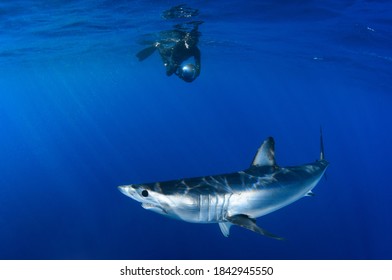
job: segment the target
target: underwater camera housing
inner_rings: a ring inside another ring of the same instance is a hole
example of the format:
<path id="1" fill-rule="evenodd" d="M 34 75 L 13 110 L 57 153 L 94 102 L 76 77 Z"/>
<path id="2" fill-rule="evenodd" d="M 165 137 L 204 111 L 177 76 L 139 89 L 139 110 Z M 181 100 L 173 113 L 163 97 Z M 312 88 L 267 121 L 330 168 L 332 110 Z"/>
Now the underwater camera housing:
<path id="1" fill-rule="evenodd" d="M 194 64 L 190 63 L 188 63 L 180 66 L 178 72 L 178 76 L 182 79 L 187 82 L 192 82 L 197 76 L 197 70 Z"/>

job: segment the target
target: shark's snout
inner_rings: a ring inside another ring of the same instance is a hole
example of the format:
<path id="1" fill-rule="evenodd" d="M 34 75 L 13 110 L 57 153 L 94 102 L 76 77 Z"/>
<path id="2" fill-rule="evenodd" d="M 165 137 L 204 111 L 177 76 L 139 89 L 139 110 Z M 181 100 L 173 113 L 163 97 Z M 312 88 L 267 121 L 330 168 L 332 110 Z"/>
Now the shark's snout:
<path id="1" fill-rule="evenodd" d="M 126 187 L 127 186 L 118 186 L 119 191 L 123 193 L 124 194 Z"/>
<path id="2" fill-rule="evenodd" d="M 149 198 L 149 191 L 143 188 L 140 188 L 140 186 L 131 184 L 132 185 L 123 185 L 118 187 L 119 191 L 125 195 L 133 199 L 142 203 L 149 203 L 150 199 Z"/>
<path id="3" fill-rule="evenodd" d="M 127 196 L 132 197 L 133 192 L 134 194 L 134 188 L 133 190 L 132 185 L 121 185 L 123 186 L 119 186 L 118 188 L 120 192 Z"/>
<path id="4" fill-rule="evenodd" d="M 167 210 L 163 208 L 159 201 L 155 200 L 151 195 L 148 189 L 140 188 L 140 185 L 121 185 L 123 186 L 118 186 L 119 191 L 125 195 L 141 203 L 141 206 L 145 209 L 153 211 L 164 215 L 168 214 Z"/>

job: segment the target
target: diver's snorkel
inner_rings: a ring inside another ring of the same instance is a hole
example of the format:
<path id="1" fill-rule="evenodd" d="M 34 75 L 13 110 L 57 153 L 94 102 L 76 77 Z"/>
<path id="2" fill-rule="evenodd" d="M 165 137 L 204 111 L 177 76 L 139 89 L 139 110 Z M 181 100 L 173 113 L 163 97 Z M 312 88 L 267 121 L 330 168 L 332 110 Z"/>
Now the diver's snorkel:
<path id="1" fill-rule="evenodd" d="M 195 68 L 194 64 L 188 63 L 189 64 L 182 65 L 179 67 L 176 73 L 177 76 L 186 82 L 191 82 L 195 80 L 198 75 L 196 67 Z"/>

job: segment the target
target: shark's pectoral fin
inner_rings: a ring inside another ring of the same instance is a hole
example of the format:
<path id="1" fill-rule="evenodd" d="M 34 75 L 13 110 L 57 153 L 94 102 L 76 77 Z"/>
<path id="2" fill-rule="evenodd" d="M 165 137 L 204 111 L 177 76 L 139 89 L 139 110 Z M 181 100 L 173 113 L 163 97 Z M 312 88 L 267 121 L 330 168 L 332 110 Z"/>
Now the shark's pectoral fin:
<path id="1" fill-rule="evenodd" d="M 250 230 L 265 236 L 279 240 L 283 240 L 285 238 L 282 238 L 271 233 L 256 225 L 256 220 L 251 218 L 246 215 L 240 214 L 241 215 L 236 215 L 229 217 L 226 218 L 229 222 L 233 224 Z M 223 233 L 222 226 L 221 228 L 221 229 Z"/>
<path id="2" fill-rule="evenodd" d="M 219 223 L 219 226 L 222 233 L 225 237 L 228 237 L 230 233 L 230 227 L 233 225 L 229 222 L 223 222 Z"/>

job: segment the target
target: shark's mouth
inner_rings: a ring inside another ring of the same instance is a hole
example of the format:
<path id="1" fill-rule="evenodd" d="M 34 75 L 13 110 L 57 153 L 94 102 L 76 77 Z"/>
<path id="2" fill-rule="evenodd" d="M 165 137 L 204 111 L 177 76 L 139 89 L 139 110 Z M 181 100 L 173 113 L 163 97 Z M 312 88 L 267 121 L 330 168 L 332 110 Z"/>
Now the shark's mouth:
<path id="1" fill-rule="evenodd" d="M 142 203 L 142 207 L 147 210 L 149 210 L 162 214 L 167 214 L 166 210 L 159 206 L 155 204 L 149 203 Z"/>
<path id="2" fill-rule="evenodd" d="M 149 203 L 142 203 L 142 207 L 145 209 L 155 208 L 159 208 L 159 207 L 153 204 Z"/>

